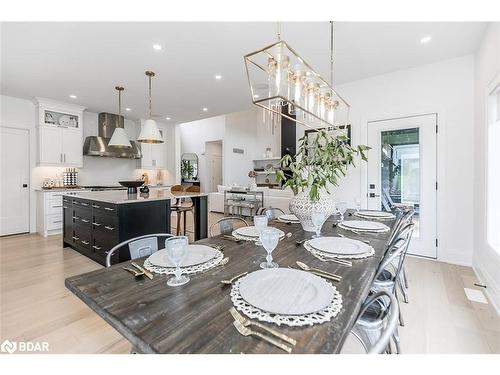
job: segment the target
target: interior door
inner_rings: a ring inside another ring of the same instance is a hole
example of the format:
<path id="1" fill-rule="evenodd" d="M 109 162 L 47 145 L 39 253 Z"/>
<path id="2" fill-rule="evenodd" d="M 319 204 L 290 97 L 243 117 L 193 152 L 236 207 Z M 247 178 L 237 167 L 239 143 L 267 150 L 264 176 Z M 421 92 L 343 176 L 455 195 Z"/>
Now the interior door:
<path id="1" fill-rule="evenodd" d="M 217 192 L 217 185 L 222 185 L 222 156 L 218 155 L 210 154 L 206 154 L 208 177 L 209 188 L 209 192 Z"/>
<path id="2" fill-rule="evenodd" d="M 8 235 L 29 232 L 29 178 L 30 174 L 29 157 L 29 135 L 28 130 L 0 127 L 1 146 L 0 195 L 0 235 Z"/>
<path id="3" fill-rule="evenodd" d="M 378 121 L 368 122 L 368 145 L 372 148 L 368 153 L 368 193 L 367 204 L 369 209 L 388 211 L 399 205 L 409 205 L 414 207 L 415 211 L 414 221 L 415 228 L 408 253 L 417 255 L 436 258 L 437 182 L 436 172 L 437 152 L 436 132 L 437 120 L 436 114 L 425 115 Z"/>

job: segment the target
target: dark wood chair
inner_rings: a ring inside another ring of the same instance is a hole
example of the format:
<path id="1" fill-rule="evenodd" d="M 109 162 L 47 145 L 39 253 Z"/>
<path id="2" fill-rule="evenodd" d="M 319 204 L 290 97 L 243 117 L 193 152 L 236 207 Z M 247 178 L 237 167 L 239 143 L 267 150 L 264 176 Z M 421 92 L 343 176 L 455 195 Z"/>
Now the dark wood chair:
<path id="1" fill-rule="evenodd" d="M 184 199 L 177 199 L 175 205 L 171 206 L 171 210 L 176 212 L 177 218 L 177 222 L 176 235 L 179 236 L 181 232 L 181 226 L 180 228 L 181 218 L 182 217 L 183 224 L 183 235 L 186 235 L 186 220 L 187 212 L 193 212 L 194 206 L 190 198 Z M 184 187 L 180 185 L 176 185 L 172 187 L 171 191 L 176 192 L 182 192 L 180 191 L 189 192 L 201 192 L 200 187 L 195 185 Z"/>

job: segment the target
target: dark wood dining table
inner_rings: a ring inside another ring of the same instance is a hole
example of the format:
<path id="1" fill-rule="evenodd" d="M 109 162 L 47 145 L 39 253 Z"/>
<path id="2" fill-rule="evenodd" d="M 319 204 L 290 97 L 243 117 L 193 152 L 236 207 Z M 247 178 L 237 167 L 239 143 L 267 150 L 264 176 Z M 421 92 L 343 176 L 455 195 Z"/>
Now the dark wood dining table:
<path id="1" fill-rule="evenodd" d="M 231 287 L 223 285 L 220 281 L 243 272 L 259 270 L 259 265 L 265 258 L 264 249 L 251 242 L 235 242 L 219 236 L 200 240 L 195 243 L 225 246 L 222 251 L 229 261 L 225 266 L 217 267 L 201 273 L 190 275 L 190 282 L 180 287 L 168 287 L 166 282 L 171 275 L 154 275 L 153 279 L 135 277 L 123 269 L 129 262 L 117 264 L 110 267 L 71 277 L 65 280 L 65 286 L 127 339 L 139 352 L 146 353 L 286 353 L 258 338 L 241 336 L 233 325 L 233 319 L 229 312 L 232 305 L 230 294 Z M 270 225 L 292 234 L 281 241 L 273 253 L 274 260 L 282 267 L 293 265 L 299 260 L 307 264 L 342 276 L 341 281 L 333 283 L 342 296 L 342 310 L 330 322 L 304 327 L 272 326 L 278 330 L 298 341 L 291 353 L 339 353 L 346 338 L 355 322 L 361 306 L 368 294 L 377 268 L 384 254 L 389 232 L 382 233 L 356 234 L 335 226 L 335 216 L 323 224 L 322 235 L 334 236 L 339 233 L 351 238 L 369 240 L 376 253 L 372 256 L 364 259 L 352 259 L 353 267 L 348 267 L 330 262 L 323 262 L 316 258 L 295 241 L 310 237 L 312 233 L 304 232 L 299 224 L 289 224 L 273 221 Z M 346 220 L 359 219 L 349 211 L 346 215 Z M 382 221 L 392 229 L 395 220 Z M 145 259 L 138 259 L 137 263 L 142 264 Z"/>

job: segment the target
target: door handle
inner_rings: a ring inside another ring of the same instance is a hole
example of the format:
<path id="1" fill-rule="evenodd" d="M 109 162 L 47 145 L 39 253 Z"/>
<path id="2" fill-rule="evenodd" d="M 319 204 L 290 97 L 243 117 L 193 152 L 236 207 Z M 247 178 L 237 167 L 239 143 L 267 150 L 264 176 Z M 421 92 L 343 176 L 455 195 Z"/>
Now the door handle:
<path id="1" fill-rule="evenodd" d="M 380 197 L 380 194 L 370 193 L 369 194 L 370 199 L 371 198 Z"/>
<path id="2" fill-rule="evenodd" d="M 28 184 L 22 184 L 23 189 L 24 188 L 27 188 L 28 186 Z"/>

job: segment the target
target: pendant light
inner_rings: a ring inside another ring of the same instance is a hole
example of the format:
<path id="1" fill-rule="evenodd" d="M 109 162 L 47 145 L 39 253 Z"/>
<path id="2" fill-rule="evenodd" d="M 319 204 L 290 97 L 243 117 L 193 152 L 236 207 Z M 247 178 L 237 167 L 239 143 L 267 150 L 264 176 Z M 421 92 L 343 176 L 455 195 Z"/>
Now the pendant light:
<path id="1" fill-rule="evenodd" d="M 118 92 L 118 119 L 116 127 L 108 144 L 109 146 L 119 148 L 132 148 L 131 144 L 124 129 L 122 120 L 123 118 L 121 115 L 121 92 L 124 91 L 124 88 L 120 86 L 116 86 L 115 88 Z"/>
<path id="2" fill-rule="evenodd" d="M 152 79 L 155 75 L 155 73 L 151 71 L 146 71 L 145 73 L 149 80 L 149 117 L 144 123 L 137 141 L 143 143 L 162 143 L 164 142 L 162 138 L 161 134 L 156 123 L 152 118 L 151 92 L 151 83 Z"/>

